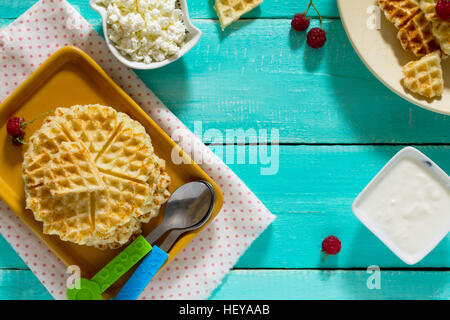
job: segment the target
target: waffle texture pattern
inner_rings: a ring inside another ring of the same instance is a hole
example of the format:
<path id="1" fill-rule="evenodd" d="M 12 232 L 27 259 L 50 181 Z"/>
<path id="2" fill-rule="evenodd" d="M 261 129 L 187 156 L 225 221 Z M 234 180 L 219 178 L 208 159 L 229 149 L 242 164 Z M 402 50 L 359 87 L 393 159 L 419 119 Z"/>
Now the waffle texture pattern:
<path id="1" fill-rule="evenodd" d="M 141 124 L 133 120 L 128 115 L 116 111 L 112 108 L 98 105 L 88 105 L 56 109 L 53 115 L 45 119 L 42 127 L 31 136 L 24 158 L 22 173 L 25 185 L 26 207 L 32 210 L 36 220 L 43 222 L 43 232 L 52 235 L 58 235 L 62 240 L 100 248 L 116 248 L 125 244 L 133 237 L 141 232 L 141 225 L 157 215 L 162 204 L 166 202 L 169 196 L 167 188 L 171 179 L 165 171 L 165 162 L 156 156 L 149 136 Z"/>

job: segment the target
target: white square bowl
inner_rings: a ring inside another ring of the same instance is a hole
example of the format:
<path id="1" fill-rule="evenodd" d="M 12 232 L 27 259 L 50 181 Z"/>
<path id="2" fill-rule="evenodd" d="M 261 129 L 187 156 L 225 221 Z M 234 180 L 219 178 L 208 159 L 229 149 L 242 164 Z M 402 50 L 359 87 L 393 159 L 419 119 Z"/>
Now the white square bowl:
<path id="1" fill-rule="evenodd" d="M 149 64 L 133 61 L 124 56 L 118 51 L 110 40 L 108 35 L 107 22 L 107 13 L 106 8 L 100 5 L 97 5 L 96 0 L 90 0 L 89 4 L 91 8 L 98 12 L 101 16 L 104 35 L 105 40 L 110 50 L 119 61 L 126 66 L 133 69 L 148 70 L 160 68 L 169 64 L 179 59 L 194 47 L 200 39 L 202 35 L 202 31 L 193 25 L 190 19 L 186 0 L 176 0 L 176 7 L 182 11 L 183 15 L 183 23 L 186 29 L 186 37 L 183 45 L 180 50 L 179 54 L 172 56 L 165 60 L 160 62 L 153 62 Z"/>
<path id="2" fill-rule="evenodd" d="M 372 218 L 367 217 L 361 209 L 360 206 L 366 199 L 375 186 L 392 170 L 397 163 L 404 159 L 410 159 L 421 165 L 432 175 L 440 181 L 450 190 L 450 179 L 448 175 L 430 159 L 418 150 L 412 147 L 406 147 L 397 153 L 381 170 L 362 191 L 354 201 L 352 207 L 353 212 L 358 219 L 373 233 L 395 254 L 406 263 L 410 265 L 418 263 L 436 247 L 448 233 L 450 229 L 450 207 L 447 215 L 447 219 L 444 221 L 440 230 L 436 230 L 436 234 L 430 242 L 423 247 L 423 249 L 415 254 L 410 254 L 406 252 L 393 243 L 385 233 L 377 227 Z"/>

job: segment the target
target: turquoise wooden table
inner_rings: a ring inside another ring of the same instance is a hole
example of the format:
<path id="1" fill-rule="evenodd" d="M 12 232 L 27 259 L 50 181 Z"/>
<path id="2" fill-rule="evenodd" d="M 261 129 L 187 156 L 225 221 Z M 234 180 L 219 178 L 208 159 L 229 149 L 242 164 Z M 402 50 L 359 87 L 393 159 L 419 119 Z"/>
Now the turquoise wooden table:
<path id="1" fill-rule="evenodd" d="M 210 0 L 188 1 L 194 24 L 203 31 L 203 37 L 198 45 L 182 59 L 160 70 L 137 73 L 174 113 L 193 131 L 195 121 L 202 121 L 203 131 L 217 129 L 224 133 L 226 129 L 279 129 L 280 165 L 277 175 L 260 176 L 261 165 L 229 165 L 278 218 L 243 256 L 213 295 L 211 299 L 405 299 L 450 299 L 450 236 L 446 237 L 435 250 L 420 263 L 412 267 L 405 264 L 392 253 L 354 217 L 351 211 L 351 202 L 385 163 L 403 146 L 412 145 L 424 152 L 446 171 L 450 173 L 450 118 L 421 109 L 403 100 L 384 87 L 366 68 L 354 52 L 344 32 L 334 0 L 316 0 L 317 7 L 325 18 L 324 25 L 328 33 L 328 42 L 322 50 L 315 50 L 305 46 L 305 34 L 290 31 L 290 20 L 295 13 L 303 11 L 308 0 L 266 0 L 262 5 L 222 33 Z M 0 239 L 0 299 L 52 299 L 49 294 L 5 240 Z M 0 26 L 7 25 L 33 4 L 34 0 L 0 0 Z M 321 240 L 331 234 L 340 237 L 343 247 L 338 256 L 329 257 L 322 263 Z M 369 290 L 365 282 L 370 275 L 365 271 L 370 264 L 381 267 L 381 290 Z M 99 16 L 87 6 L 88 0 L 72 0 L 84 16 L 100 31 Z M 313 18 L 312 25 L 318 25 L 318 20 Z"/>

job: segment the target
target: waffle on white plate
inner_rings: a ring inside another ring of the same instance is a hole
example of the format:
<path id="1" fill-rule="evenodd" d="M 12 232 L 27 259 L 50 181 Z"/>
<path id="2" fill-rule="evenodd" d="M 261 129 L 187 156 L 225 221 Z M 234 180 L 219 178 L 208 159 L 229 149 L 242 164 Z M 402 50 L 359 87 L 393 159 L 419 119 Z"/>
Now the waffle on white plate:
<path id="1" fill-rule="evenodd" d="M 450 55 L 450 22 L 441 19 L 437 14 L 435 9 L 437 4 L 439 0 L 420 0 L 420 8 L 425 14 L 426 19 L 432 23 L 432 30 L 433 34 L 438 41 L 440 45 L 441 49 L 445 55 Z"/>
<path id="2" fill-rule="evenodd" d="M 441 62 L 441 57 L 445 57 L 448 53 L 450 44 L 449 39 L 450 35 L 448 23 L 442 20 L 437 16 L 435 8 L 438 0 L 378 0 L 379 5 L 388 20 L 392 22 L 399 30 L 397 36 L 403 48 L 404 49 L 413 53 L 419 60 L 410 62 L 404 66 L 402 70 L 405 77 L 402 80 L 403 86 L 415 93 L 427 98 L 434 98 L 442 95 L 444 86 L 443 81 Z"/>
<path id="3" fill-rule="evenodd" d="M 414 56 L 421 57 L 437 50 L 440 48 L 439 44 L 437 40 L 434 36 L 432 30 L 432 24 L 425 18 L 425 14 L 423 12 L 419 12 L 400 29 L 398 33 L 398 38 L 402 46 L 406 51 L 410 51 L 416 55 Z"/>
<path id="4" fill-rule="evenodd" d="M 25 183 L 26 203 L 27 208 L 32 210 L 36 220 L 43 222 L 43 232 L 52 235 L 58 235 L 62 240 L 100 248 L 116 248 L 125 244 L 135 235 L 141 232 L 141 224 L 147 222 L 158 213 L 161 205 L 167 201 L 169 194 L 167 189 L 171 179 L 165 171 L 165 162 L 155 155 L 150 138 L 141 124 L 133 120 L 125 114 L 116 111 L 112 108 L 98 105 L 88 105 L 56 109 L 53 115 L 45 119 L 42 127 L 30 137 L 22 168 L 22 175 Z"/>
<path id="5" fill-rule="evenodd" d="M 402 69 L 403 75 L 404 73 L 403 85 L 411 91 L 426 97 L 431 98 L 442 95 L 444 87 L 443 75 L 442 73 L 440 51 L 436 51 L 416 61 L 409 62 Z"/>
<path id="6" fill-rule="evenodd" d="M 222 30 L 223 30 L 232 23 L 237 20 L 243 15 L 247 13 L 255 8 L 261 4 L 264 0 L 216 0 L 214 7 L 218 15 L 221 24 Z"/>
<path id="7" fill-rule="evenodd" d="M 400 29 L 408 23 L 420 10 L 418 2 L 415 0 L 379 0 L 379 6 L 384 13 L 387 19 L 395 25 L 397 29 Z"/>

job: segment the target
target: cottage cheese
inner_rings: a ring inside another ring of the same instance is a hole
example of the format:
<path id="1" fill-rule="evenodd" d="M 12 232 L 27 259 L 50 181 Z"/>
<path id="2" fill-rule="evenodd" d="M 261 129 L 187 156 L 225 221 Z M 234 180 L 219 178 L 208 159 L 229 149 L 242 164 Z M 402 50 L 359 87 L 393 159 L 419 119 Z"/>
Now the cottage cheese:
<path id="1" fill-rule="evenodd" d="M 105 7 L 107 11 L 107 17 L 108 35 L 110 40 L 122 55 L 131 60 L 145 63 L 158 62 L 165 60 L 169 57 L 178 54 L 184 42 L 186 31 L 185 27 L 182 21 L 183 17 L 181 10 L 175 8 L 175 0 L 97 0 L 97 4 Z"/>

